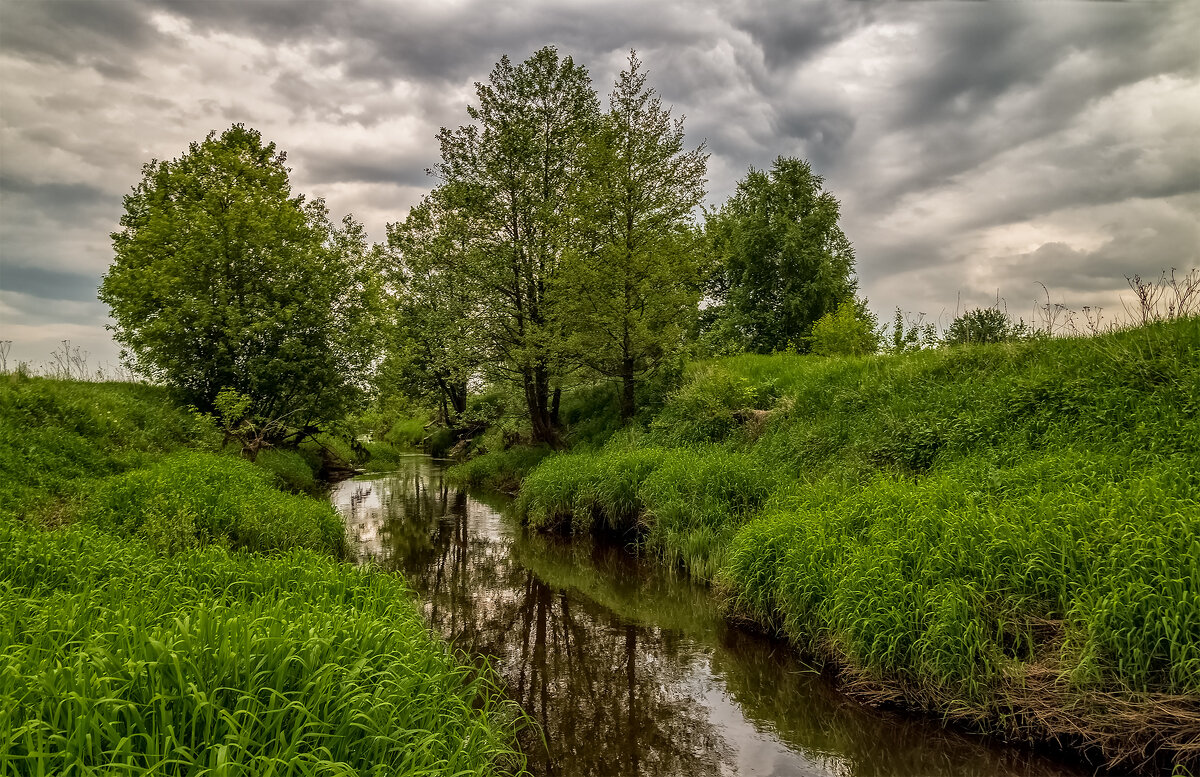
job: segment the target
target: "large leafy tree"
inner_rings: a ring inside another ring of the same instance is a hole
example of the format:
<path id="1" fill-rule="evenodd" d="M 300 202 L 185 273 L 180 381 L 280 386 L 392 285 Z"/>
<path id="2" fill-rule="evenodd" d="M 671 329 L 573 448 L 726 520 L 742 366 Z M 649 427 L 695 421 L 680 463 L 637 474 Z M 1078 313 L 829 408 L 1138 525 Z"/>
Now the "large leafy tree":
<path id="1" fill-rule="evenodd" d="M 389 348 L 380 373 L 384 381 L 407 395 L 429 403 L 438 409 L 443 423 L 455 430 L 466 410 L 469 382 L 477 373 L 482 360 L 478 346 L 479 302 L 459 272 L 464 264 L 464 253 L 471 250 L 470 236 L 461 218 L 445 207 L 441 191 L 436 190 L 411 209 L 405 220 L 388 225 L 385 276 L 388 280 Z"/>
<path id="2" fill-rule="evenodd" d="M 100 287 L 100 298 L 111 307 L 114 334 L 131 366 L 145 376 L 173 387 L 183 399 L 205 410 L 215 409 L 221 391 L 248 398 L 248 415 L 275 422 L 273 428 L 297 430 L 340 418 L 358 397 L 373 354 L 374 260 L 362 227 L 348 216 L 339 227 L 331 222 L 324 202 L 292 194 L 285 155 L 253 129 L 239 125 L 191 144 L 187 153 L 172 161 L 152 161 L 143 167 L 143 178 L 125 198 L 120 230 L 112 234 L 115 259 Z"/>
<path id="3" fill-rule="evenodd" d="M 730 199 L 707 219 L 706 234 L 716 265 L 710 292 L 716 303 L 706 314 L 709 329 L 737 332 L 745 349 L 762 353 L 793 348 L 805 350 L 814 323 L 854 297 L 857 286 L 854 274 L 854 252 L 839 224 L 840 204 L 805 160 L 780 156 L 768 172 L 751 168 Z"/>
<path id="4" fill-rule="evenodd" d="M 568 259 L 561 296 L 571 324 L 571 352 L 594 373 L 621 381 L 621 416 L 627 422 L 635 413 L 636 384 L 680 351 L 700 298 L 693 215 L 703 196 L 706 158 L 703 147 L 685 152 L 682 120 L 673 120 L 647 82 L 635 53 L 631 53 L 628 68 L 621 73 L 610 96 L 609 107 L 586 148 L 577 205 L 579 243 Z"/>
<path id="5" fill-rule="evenodd" d="M 598 124 L 599 106 L 586 69 L 547 46 L 516 66 L 505 57 L 492 70 L 487 83 L 476 84 L 477 105 L 468 108 L 471 124 L 440 131 L 441 161 L 434 170 L 442 179 L 445 199 L 471 226 L 471 249 L 458 255 L 455 271 L 484 309 L 482 334 L 492 375 L 513 380 L 523 391 L 535 441 L 556 442 L 558 435 L 558 403 L 565 364 L 563 319 L 554 292 L 564 254 L 575 235 L 571 206 L 580 182 L 581 155 L 586 141 Z"/>

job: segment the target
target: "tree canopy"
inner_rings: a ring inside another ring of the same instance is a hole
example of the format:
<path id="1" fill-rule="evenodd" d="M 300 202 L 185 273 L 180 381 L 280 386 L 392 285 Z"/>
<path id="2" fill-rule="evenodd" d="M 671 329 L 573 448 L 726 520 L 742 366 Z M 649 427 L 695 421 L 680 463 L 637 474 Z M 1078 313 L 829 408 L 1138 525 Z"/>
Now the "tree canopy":
<path id="1" fill-rule="evenodd" d="M 441 191 L 435 190 L 410 211 L 404 220 L 387 226 L 387 260 L 384 272 L 387 292 L 388 350 L 379 374 L 383 382 L 407 395 L 428 402 L 437 409 L 441 421 L 454 430 L 466 409 L 468 385 L 482 364 L 479 337 L 481 307 L 461 275 L 465 252 L 471 250 L 465 224 L 454 212 L 445 207 Z"/>
<path id="2" fill-rule="evenodd" d="M 566 362 L 562 347 L 565 338 L 555 290 L 563 258 L 575 236 L 572 204 L 576 201 L 584 146 L 599 122 L 598 101 L 585 68 L 547 46 L 516 66 L 504 56 L 491 72 L 488 82 L 475 85 L 478 105 L 467 108 L 473 123 L 440 132 L 441 160 L 434 172 L 444 180 L 442 188 L 446 203 L 462 217 L 470 233 L 468 248 L 452 258 L 457 276 L 485 311 L 480 331 L 491 375 L 515 382 L 524 393 L 535 442 L 555 442 L 558 435 L 558 404 Z"/>
<path id="3" fill-rule="evenodd" d="M 120 230 L 112 234 L 114 261 L 102 282 L 99 297 L 111 307 L 114 335 L 132 369 L 173 388 L 183 399 L 206 411 L 215 410 L 218 394 L 227 389 L 250 399 L 249 414 L 302 427 L 340 418 L 355 401 L 373 355 L 374 259 L 362 227 L 348 215 L 339 226 L 332 223 L 323 201 L 292 194 L 285 155 L 251 129 L 237 124 L 217 136 L 214 131 L 176 160 L 146 163 L 142 179 L 125 198 Z"/>
<path id="4" fill-rule="evenodd" d="M 715 266 L 709 290 L 715 304 L 706 313 L 706 328 L 736 332 L 746 350 L 764 353 L 792 348 L 805 351 L 814 322 L 855 296 L 854 249 L 839 226 L 840 202 L 823 187 L 824 181 L 805 160 L 780 156 L 768 172 L 751 168 L 731 198 L 707 219 L 706 235 Z"/>
<path id="5" fill-rule="evenodd" d="M 570 320 L 569 349 L 578 361 L 596 374 L 621 381 L 621 416 L 627 422 L 635 412 L 635 384 L 682 349 L 690 321 L 695 317 L 700 291 L 692 213 L 703 198 L 706 157 L 702 146 L 685 152 L 682 120 L 673 120 L 647 82 L 635 53 L 631 53 L 627 69 L 620 74 L 610 97 L 610 107 L 586 147 L 577 204 L 579 242 L 568 258 L 561 302 Z"/>

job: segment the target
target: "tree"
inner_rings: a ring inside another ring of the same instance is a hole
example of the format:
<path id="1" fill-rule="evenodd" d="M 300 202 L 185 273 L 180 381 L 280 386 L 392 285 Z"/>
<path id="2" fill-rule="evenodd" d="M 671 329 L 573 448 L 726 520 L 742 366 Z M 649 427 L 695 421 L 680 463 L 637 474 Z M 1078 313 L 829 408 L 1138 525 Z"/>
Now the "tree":
<path id="1" fill-rule="evenodd" d="M 152 161 L 143 167 L 143 179 L 125 198 L 120 230 L 112 234 L 115 258 L 100 287 L 99 297 L 109 305 L 116 324 L 110 325 L 131 369 L 172 387 L 182 399 L 205 411 L 215 411 L 218 394 L 226 389 L 249 399 L 244 416 L 273 422 L 272 428 L 300 429 L 340 418 L 358 398 L 373 354 L 374 260 L 361 225 L 347 216 L 339 228 L 331 223 L 324 202 L 292 195 L 284 155 L 252 129 L 236 124 L 218 137 L 215 132 L 173 161 Z"/>
<path id="2" fill-rule="evenodd" d="M 504 57 L 491 72 L 488 83 L 476 83 L 478 105 L 467 108 L 472 124 L 440 131 L 441 161 L 434 170 L 443 179 L 446 202 L 458 211 L 470 227 L 471 247 L 456 258 L 455 272 L 482 304 L 487 365 L 494 375 L 516 381 L 525 396 L 535 443 L 558 441 L 558 404 L 564 367 L 562 318 L 553 291 L 563 255 L 575 235 L 570 206 L 580 181 L 581 151 L 598 122 L 598 102 L 586 69 L 547 46 L 517 66 Z"/>
<path id="3" fill-rule="evenodd" d="M 470 249 L 461 219 L 444 207 L 440 191 L 435 191 L 410 210 L 405 220 L 387 226 L 388 261 L 386 271 L 391 297 L 389 307 L 389 349 L 381 372 L 388 381 L 413 398 L 433 403 L 447 427 L 454 431 L 466 410 L 469 380 L 477 373 L 481 359 L 476 345 L 478 312 L 476 301 L 454 269 L 462 264 L 461 254 Z"/>
<path id="4" fill-rule="evenodd" d="M 689 322 L 695 315 L 700 293 L 692 214 L 703 198 L 706 158 L 703 147 L 684 152 L 682 119 L 674 121 L 650 88 L 635 53 L 631 51 L 628 69 L 621 73 L 610 97 L 610 106 L 585 151 L 578 206 L 580 244 L 568 257 L 561 297 L 571 325 L 571 354 L 596 374 L 621 381 L 621 418 L 629 421 L 635 413 L 636 384 L 681 350 Z"/>
<path id="5" fill-rule="evenodd" d="M 822 189 L 825 180 L 813 172 L 807 161 L 779 156 L 770 171 L 750 170 L 729 200 L 707 219 L 706 235 L 717 264 L 709 291 L 716 305 L 707 313 L 706 328 L 732 326 L 742 333 L 746 350 L 764 353 L 792 348 L 804 350 L 814 322 L 854 297 L 856 289 L 853 248 L 839 226 L 840 204 L 832 194 Z"/>
<path id="6" fill-rule="evenodd" d="M 947 329 L 942 342 L 949 345 L 973 343 L 992 343 L 1027 337 L 1031 332 L 1023 322 L 1015 322 L 997 306 L 966 311 L 956 318 Z"/>
<path id="7" fill-rule="evenodd" d="M 866 306 L 865 301 L 853 300 L 839 304 L 836 311 L 824 315 L 813 326 L 810 340 L 812 353 L 825 356 L 859 356 L 877 353 L 880 346 L 880 334 L 877 329 L 878 321 Z"/>

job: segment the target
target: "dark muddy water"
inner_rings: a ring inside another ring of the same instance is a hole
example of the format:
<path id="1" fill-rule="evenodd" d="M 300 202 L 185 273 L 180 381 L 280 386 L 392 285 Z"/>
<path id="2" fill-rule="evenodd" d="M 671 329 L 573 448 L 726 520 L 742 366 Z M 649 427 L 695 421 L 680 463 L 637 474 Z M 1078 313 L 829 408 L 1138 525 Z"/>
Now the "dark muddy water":
<path id="1" fill-rule="evenodd" d="M 441 463 L 414 455 L 399 472 L 342 481 L 332 494 L 364 561 L 371 559 L 406 576 L 419 593 L 430 625 L 460 649 L 492 659 L 510 693 L 541 726 L 543 733 L 526 731 L 522 742 L 532 772 L 539 775 L 1075 775 L 1086 773 L 1036 753 L 943 729 L 933 721 L 869 709 L 841 695 L 782 644 L 726 625 L 707 590 L 633 557 L 621 548 L 580 539 L 568 542 L 525 533 L 505 514 L 505 498 L 464 492 L 443 484 Z"/>

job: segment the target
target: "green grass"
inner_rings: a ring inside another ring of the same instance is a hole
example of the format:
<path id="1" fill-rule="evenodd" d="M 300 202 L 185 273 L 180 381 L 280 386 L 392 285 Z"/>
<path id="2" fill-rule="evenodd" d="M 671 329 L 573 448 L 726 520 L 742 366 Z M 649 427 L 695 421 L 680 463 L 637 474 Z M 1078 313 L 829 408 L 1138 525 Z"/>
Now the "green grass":
<path id="1" fill-rule="evenodd" d="M 919 704 L 996 719 L 1014 687 L 1048 672 L 1073 694 L 1116 693 L 1127 699 L 1200 698 L 1200 354 L 1200 320 L 1192 318 L 1092 338 L 1050 339 L 941 349 L 900 356 L 837 358 L 744 355 L 689 366 L 682 386 L 642 434 L 618 436 L 602 449 L 551 456 L 525 478 L 518 506 L 528 524 L 547 530 L 635 530 L 645 551 L 717 585 L 733 611 L 777 629 L 799 646 L 880 682 L 898 684 Z M 1148 717 L 1128 726 L 1155 729 Z"/>
<path id="2" fill-rule="evenodd" d="M 548 447 L 538 447 L 518 446 L 509 449 L 490 452 L 477 456 L 447 469 L 446 476 L 449 481 L 459 485 L 512 493 L 518 489 L 524 477 L 552 452 Z"/>
<path id="3" fill-rule="evenodd" d="M 271 473 L 277 486 L 284 490 L 304 494 L 319 495 L 324 493 L 325 486 L 317 480 L 314 471 L 305 457 L 296 450 L 269 448 L 259 452 L 254 462 L 259 467 Z"/>
<path id="4" fill-rule="evenodd" d="M 81 520 L 122 535 L 138 535 L 166 552 L 213 543 L 262 552 L 305 547 L 339 556 L 345 549 L 345 533 L 340 517 L 327 501 L 282 492 L 274 487 L 270 473 L 239 458 L 197 451 L 182 451 L 170 454 L 150 466 L 100 480 L 84 499 Z"/>
<path id="5" fill-rule="evenodd" d="M 354 456 L 346 442 L 326 435 L 298 451 L 264 450 L 255 464 L 219 451 L 220 435 L 206 422 L 170 404 L 165 392 L 151 387 L 0 376 L 0 774 L 313 775 L 363 774 L 442 775 L 505 773 L 523 766 L 513 747 L 520 713 L 505 703 L 489 672 L 470 668 L 425 629 L 408 588 L 395 576 L 340 563 L 345 530 L 327 500 L 279 490 L 309 491 L 325 457 Z"/>
<path id="6" fill-rule="evenodd" d="M 0 534 L 0 773 L 213 775 L 368 774 L 430 775 L 491 774 L 519 763 L 510 734 L 515 712 L 497 699 L 490 674 L 466 668 L 428 633 L 402 580 L 392 575 L 351 566 L 305 550 L 266 558 L 211 548 L 164 558 L 142 543 L 86 529 L 47 532 L 5 524 Z"/>
<path id="7" fill-rule="evenodd" d="M 190 446 L 216 449 L 221 437 L 212 426 L 173 406 L 162 389 L 133 383 L 95 383 L 24 377 L 0 374 L 0 514 L 43 512 L 60 500 L 71 498 L 90 480 L 142 467 L 168 452 Z"/>

